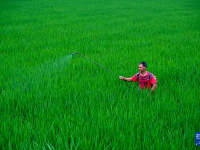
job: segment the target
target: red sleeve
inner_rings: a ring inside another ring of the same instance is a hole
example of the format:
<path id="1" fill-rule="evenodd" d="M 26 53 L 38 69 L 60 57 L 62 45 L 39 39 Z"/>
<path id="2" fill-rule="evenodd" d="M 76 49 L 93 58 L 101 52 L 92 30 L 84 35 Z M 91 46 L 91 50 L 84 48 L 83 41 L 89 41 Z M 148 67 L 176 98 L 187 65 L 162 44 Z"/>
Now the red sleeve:
<path id="1" fill-rule="evenodd" d="M 153 74 L 153 76 L 150 80 L 151 85 L 152 84 L 157 83 L 157 80 L 155 76 Z"/>
<path id="2" fill-rule="evenodd" d="M 138 74 L 134 75 L 132 78 L 132 81 L 135 82 L 139 80 L 138 76 L 136 75 Z"/>

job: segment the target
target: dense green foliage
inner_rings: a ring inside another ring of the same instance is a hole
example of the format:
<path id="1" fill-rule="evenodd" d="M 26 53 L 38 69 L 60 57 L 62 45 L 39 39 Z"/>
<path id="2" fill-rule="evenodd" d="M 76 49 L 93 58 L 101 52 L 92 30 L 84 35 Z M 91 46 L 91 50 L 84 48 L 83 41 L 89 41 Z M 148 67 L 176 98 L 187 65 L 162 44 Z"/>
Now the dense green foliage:
<path id="1" fill-rule="evenodd" d="M 46 0 L 12 1 L 0 1 L 0 61 L 1 65 L 0 72 L 0 149 L 125 149 L 195 149 L 195 132 L 200 132 L 200 99 L 199 95 L 200 75 L 199 68 L 200 30 L 200 0 L 194 0 L 139 0 L 75 0 L 60 0 L 56 1 Z M 148 65 L 148 70 L 158 77 L 158 86 L 156 95 L 152 93 L 147 99 L 147 91 L 140 91 L 137 83 L 129 82 L 129 87 L 116 76 L 78 55 L 70 56 L 75 50 L 122 76 L 130 77 L 137 73 L 139 62 L 146 61 Z"/>

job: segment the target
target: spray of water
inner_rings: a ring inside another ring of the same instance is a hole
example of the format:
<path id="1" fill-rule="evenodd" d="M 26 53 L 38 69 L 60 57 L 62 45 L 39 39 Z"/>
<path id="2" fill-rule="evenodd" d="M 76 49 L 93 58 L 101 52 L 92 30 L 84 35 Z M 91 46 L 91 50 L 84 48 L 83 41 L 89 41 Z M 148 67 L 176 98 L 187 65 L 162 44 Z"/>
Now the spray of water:
<path id="1" fill-rule="evenodd" d="M 71 59 L 72 57 L 72 55 L 67 55 L 69 56 L 65 56 L 51 62 L 45 63 L 38 67 L 37 70 L 41 73 L 45 72 L 46 74 L 58 72 L 62 72 L 65 71 L 65 70 L 67 66 L 67 65 Z"/>
<path id="2" fill-rule="evenodd" d="M 18 91 L 27 93 L 31 91 L 36 91 L 41 89 L 41 87 L 45 88 L 46 87 L 50 88 L 56 81 L 59 76 L 60 75 L 65 73 L 67 68 L 67 65 L 72 58 L 72 55 L 68 55 L 57 59 L 51 62 L 46 62 L 37 67 L 32 69 L 30 72 L 24 73 L 22 72 L 24 71 L 15 71 L 18 72 L 15 78 L 13 78 L 13 81 L 12 90 L 18 90 Z"/>

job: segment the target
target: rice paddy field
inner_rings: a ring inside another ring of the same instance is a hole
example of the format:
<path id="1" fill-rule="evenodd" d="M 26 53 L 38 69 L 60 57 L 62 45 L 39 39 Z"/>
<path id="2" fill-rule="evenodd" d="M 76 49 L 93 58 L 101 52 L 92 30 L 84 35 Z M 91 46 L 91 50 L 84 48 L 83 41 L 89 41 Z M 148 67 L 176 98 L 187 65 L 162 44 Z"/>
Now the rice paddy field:
<path id="1" fill-rule="evenodd" d="M 26 1 L 18 0 L 5 0 L 0 2 L 0 114 L 0 149 L 4 150 L 19 149 L 41 149 L 45 150 L 64 149 L 155 149 L 199 149 L 195 144 L 195 133 L 200 131 L 200 100 L 199 93 L 200 79 L 199 62 L 200 54 L 200 0 L 194 0 L 89 0 L 30 0 Z M 138 66 L 141 61 L 147 62 L 147 70 L 153 73 L 158 78 L 158 85 L 156 94 L 152 93 L 147 97 L 148 90 L 141 91 L 138 87 L 138 83 L 128 82 L 128 86 L 115 75 L 79 55 L 70 55 L 76 51 L 109 69 L 121 76 L 131 77 L 138 72 Z"/>

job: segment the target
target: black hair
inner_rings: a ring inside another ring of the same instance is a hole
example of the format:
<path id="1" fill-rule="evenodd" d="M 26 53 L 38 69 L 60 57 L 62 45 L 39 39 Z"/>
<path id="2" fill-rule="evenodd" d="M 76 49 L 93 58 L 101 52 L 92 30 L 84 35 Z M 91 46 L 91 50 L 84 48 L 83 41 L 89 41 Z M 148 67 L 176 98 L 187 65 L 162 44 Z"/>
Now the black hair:
<path id="1" fill-rule="evenodd" d="M 147 68 L 147 66 L 146 62 L 140 62 L 139 65 L 141 64 L 145 67 Z"/>

